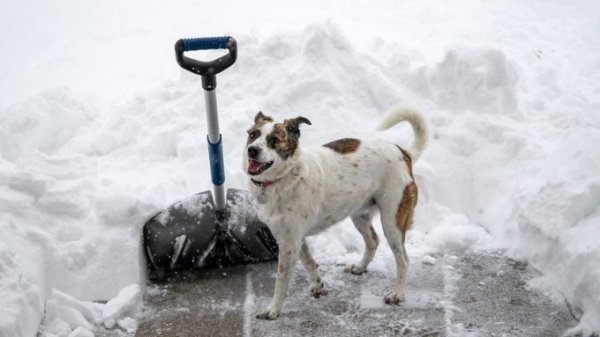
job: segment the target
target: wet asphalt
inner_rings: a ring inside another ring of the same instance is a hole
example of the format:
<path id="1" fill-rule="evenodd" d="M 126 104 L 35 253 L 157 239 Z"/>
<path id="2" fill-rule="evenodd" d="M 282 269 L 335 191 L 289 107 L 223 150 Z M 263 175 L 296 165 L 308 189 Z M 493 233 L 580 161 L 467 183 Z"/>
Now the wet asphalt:
<path id="1" fill-rule="evenodd" d="M 560 336 L 564 330 L 576 324 L 564 303 L 553 303 L 548 297 L 528 287 L 528 281 L 538 274 L 525 263 L 506 258 L 500 254 L 486 253 L 460 256 L 439 256 L 434 264 L 426 264 L 418 257 L 412 257 L 408 278 L 406 301 L 397 307 L 383 304 L 383 296 L 392 284 L 395 271 L 371 271 L 359 276 L 346 273 L 342 265 L 321 265 L 320 269 L 328 294 L 317 299 L 309 297 L 307 275 L 299 263 L 282 312 L 276 321 L 256 320 L 255 312 L 269 303 L 273 291 L 276 263 L 266 263 L 172 275 L 166 282 L 149 282 L 136 337 L 251 336 L 491 336 Z"/>

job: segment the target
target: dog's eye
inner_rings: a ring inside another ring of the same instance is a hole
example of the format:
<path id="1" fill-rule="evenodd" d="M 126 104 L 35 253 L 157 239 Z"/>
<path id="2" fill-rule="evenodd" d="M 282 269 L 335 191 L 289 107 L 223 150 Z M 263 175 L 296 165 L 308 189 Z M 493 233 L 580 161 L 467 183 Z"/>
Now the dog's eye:
<path id="1" fill-rule="evenodd" d="M 250 140 L 254 140 L 259 137 L 260 133 L 259 131 L 255 130 L 249 132 L 249 136 L 248 136 Z"/>
<path id="2" fill-rule="evenodd" d="M 300 131 L 298 127 L 296 126 L 287 126 L 286 129 L 287 133 L 293 136 L 298 136 L 299 138 L 300 132 Z"/>
<path id="3" fill-rule="evenodd" d="M 278 142 L 278 139 L 274 137 L 272 137 L 268 139 L 268 145 L 273 148 L 277 146 Z"/>

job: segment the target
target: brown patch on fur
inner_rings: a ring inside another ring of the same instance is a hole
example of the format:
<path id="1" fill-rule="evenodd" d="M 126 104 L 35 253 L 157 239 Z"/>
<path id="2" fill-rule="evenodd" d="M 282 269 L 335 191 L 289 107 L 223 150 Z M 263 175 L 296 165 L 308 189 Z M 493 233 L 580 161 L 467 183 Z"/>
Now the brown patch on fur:
<path id="1" fill-rule="evenodd" d="M 273 131 L 267 136 L 266 140 L 269 147 L 274 149 L 282 159 L 286 159 L 292 155 L 297 148 L 298 144 L 298 139 L 291 137 L 287 131 L 285 125 L 281 123 L 277 123 L 279 124 L 275 124 Z"/>
<path id="2" fill-rule="evenodd" d="M 412 223 L 413 219 L 414 209 L 416 205 L 418 197 L 418 190 L 416 185 L 413 181 L 406 186 L 404 190 L 402 199 L 399 205 L 398 210 L 396 216 L 396 223 L 403 235 L 403 243 L 406 237 L 406 233 L 410 227 Z"/>
<path id="3" fill-rule="evenodd" d="M 397 147 L 401 152 L 402 153 L 404 162 L 406 163 L 409 174 L 413 180 L 414 181 L 413 173 L 412 168 L 412 159 L 409 153 L 404 150 L 404 149 L 397 145 L 396 144 Z"/>
<path id="4" fill-rule="evenodd" d="M 396 216 L 396 224 L 402 233 L 403 235 L 403 243 L 406 237 L 406 233 L 410 227 L 413 221 L 414 209 L 418 199 L 418 189 L 414 179 L 412 168 L 412 159 L 407 152 L 398 146 L 403 155 L 403 158 L 407 166 L 407 168 L 412 180 L 404 189 L 403 196 L 398 208 Z"/>
<path id="5" fill-rule="evenodd" d="M 291 119 L 287 119 L 282 123 L 277 123 L 275 124 L 272 132 L 267 136 L 266 140 L 268 146 L 276 151 L 281 158 L 285 160 L 294 154 L 298 146 L 300 135 L 299 125 L 303 123 L 311 125 L 309 120 L 303 117 L 298 117 Z"/>
<path id="6" fill-rule="evenodd" d="M 329 143 L 322 145 L 331 149 L 338 153 L 342 154 L 346 154 L 354 152 L 359 148 L 361 141 L 357 139 L 351 138 L 345 138 L 336 140 Z"/>

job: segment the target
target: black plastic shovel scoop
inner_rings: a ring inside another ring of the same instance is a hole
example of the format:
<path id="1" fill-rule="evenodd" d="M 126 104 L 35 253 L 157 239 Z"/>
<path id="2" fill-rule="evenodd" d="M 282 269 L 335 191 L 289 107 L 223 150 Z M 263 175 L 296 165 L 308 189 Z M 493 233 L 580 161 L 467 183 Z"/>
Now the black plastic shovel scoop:
<path id="1" fill-rule="evenodd" d="M 151 278 L 164 278 L 168 272 L 272 260 L 277 258 L 278 249 L 275 241 L 267 226 L 258 219 L 253 199 L 247 191 L 229 188 L 225 194 L 224 184 L 225 178 L 221 135 L 219 131 L 218 114 L 215 90 L 216 86 L 216 75 L 231 66 L 237 58 L 237 42 L 231 37 L 179 39 L 175 44 L 176 60 L 182 68 L 201 76 L 205 102 L 208 131 L 208 145 L 212 182 L 214 186 L 214 194 L 209 191 L 202 192 L 180 201 L 161 211 L 146 222 L 143 228 L 143 242 Z M 184 56 L 184 52 L 198 50 L 211 50 L 214 49 L 228 49 L 228 54 L 208 62 L 200 61 Z"/>

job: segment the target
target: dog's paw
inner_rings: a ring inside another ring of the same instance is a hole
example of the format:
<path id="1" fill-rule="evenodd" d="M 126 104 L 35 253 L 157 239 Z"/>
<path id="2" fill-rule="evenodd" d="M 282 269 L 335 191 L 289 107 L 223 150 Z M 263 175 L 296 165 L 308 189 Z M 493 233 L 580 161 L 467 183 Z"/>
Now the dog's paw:
<path id="1" fill-rule="evenodd" d="M 277 319 L 277 318 L 279 315 L 279 313 L 269 307 L 267 307 L 267 308 L 261 311 L 257 312 L 256 318 L 260 319 L 273 320 Z"/>
<path id="2" fill-rule="evenodd" d="M 385 303 L 387 304 L 394 305 L 398 305 L 402 302 L 404 301 L 405 297 L 403 292 L 391 291 L 393 292 L 388 293 L 384 298 Z"/>
<path id="3" fill-rule="evenodd" d="M 324 289 L 324 283 L 321 281 L 320 281 L 316 284 L 318 285 L 312 285 L 310 289 L 310 293 L 312 297 L 317 298 L 321 297 L 322 295 L 326 295 L 327 292 Z"/>
<path id="4" fill-rule="evenodd" d="M 361 267 L 353 264 L 351 265 L 350 265 L 345 268 L 345 272 L 351 273 L 355 275 L 360 275 L 366 272 L 366 268 L 365 267 Z"/>

